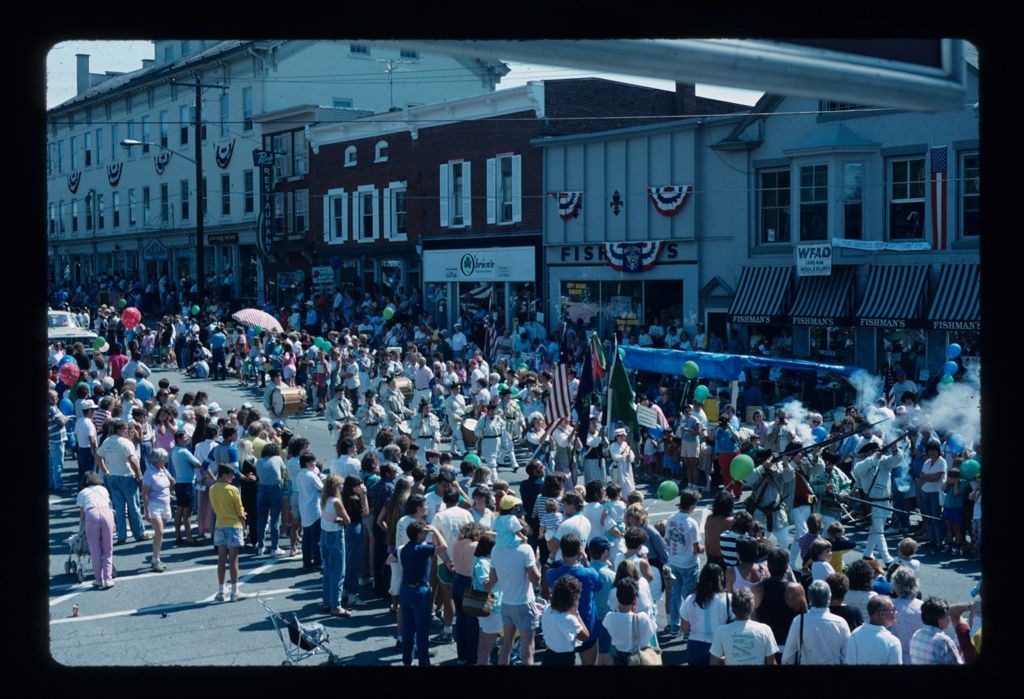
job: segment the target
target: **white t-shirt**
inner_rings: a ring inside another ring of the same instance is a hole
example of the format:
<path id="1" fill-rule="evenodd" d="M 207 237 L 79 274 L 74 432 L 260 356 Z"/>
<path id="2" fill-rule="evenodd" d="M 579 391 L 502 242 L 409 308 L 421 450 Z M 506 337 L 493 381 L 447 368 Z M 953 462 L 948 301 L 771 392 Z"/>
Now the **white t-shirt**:
<path id="1" fill-rule="evenodd" d="M 937 473 L 942 473 L 943 475 L 941 479 L 929 482 L 924 482 L 921 486 L 921 491 L 931 493 L 939 493 L 946 479 L 947 467 L 946 460 L 941 456 L 934 460 L 926 460 L 921 471 L 921 475 L 933 475 Z"/>
<path id="2" fill-rule="evenodd" d="M 585 551 L 590 538 L 591 532 L 591 526 L 589 520 L 580 512 L 565 519 L 559 527 L 555 534 L 554 538 L 559 541 L 565 535 L 569 533 L 573 533 L 577 534 Z M 560 562 L 562 558 L 560 547 L 556 554 L 555 562 Z"/>
<path id="3" fill-rule="evenodd" d="M 654 602 L 650 586 L 646 578 L 641 575 L 638 585 L 639 593 L 637 601 L 637 609 L 641 612 L 648 612 L 654 608 Z M 617 590 L 614 586 L 609 590 L 608 601 L 608 608 L 613 610 L 618 608 Z"/>
<path id="4" fill-rule="evenodd" d="M 819 580 L 825 580 L 827 576 L 836 572 L 829 562 L 825 561 L 813 561 L 811 568 L 812 578 L 814 581 Z"/>
<path id="5" fill-rule="evenodd" d="M 129 464 L 129 458 L 136 455 L 135 447 L 132 441 L 124 437 L 116 436 L 110 436 L 100 446 L 97 453 L 104 458 L 106 466 L 111 476 L 135 476 Z"/>
<path id="6" fill-rule="evenodd" d="M 96 507 L 103 507 L 110 508 L 111 502 L 109 491 L 104 486 L 94 485 L 82 489 L 78 494 L 76 501 L 77 506 L 87 510 Z"/>
<path id="7" fill-rule="evenodd" d="M 602 531 L 601 518 L 604 507 L 602 503 L 598 502 L 589 502 L 584 505 L 582 512 L 583 516 L 587 519 L 591 526 L 591 531 Z"/>
<path id="8" fill-rule="evenodd" d="M 694 553 L 693 546 L 699 542 L 700 533 L 696 521 L 688 514 L 684 512 L 677 512 L 669 518 L 666 524 L 665 540 L 668 547 L 670 566 L 685 569 L 694 567 L 698 565 L 697 554 Z"/>
<path id="9" fill-rule="evenodd" d="M 573 615 L 568 612 L 559 612 L 549 606 L 544 609 L 541 619 L 541 624 L 546 645 L 551 651 L 559 653 L 571 652 L 575 650 L 575 640 L 577 635 L 583 627 L 579 620 Z"/>
<path id="10" fill-rule="evenodd" d="M 356 459 L 347 455 L 342 455 L 334 460 L 331 464 L 329 470 L 331 475 L 338 476 L 343 482 L 347 476 L 359 476 L 360 470 L 360 462 Z"/>
<path id="11" fill-rule="evenodd" d="M 534 594 L 533 587 L 528 578 L 526 570 L 536 564 L 536 558 L 532 548 L 524 543 L 513 549 L 495 547 L 491 554 L 491 560 L 503 590 L 503 605 L 524 605 L 534 602 Z"/>
<path id="12" fill-rule="evenodd" d="M 640 611 L 636 613 L 628 612 L 611 611 L 605 617 L 602 623 L 604 629 L 608 632 L 612 643 L 618 651 L 628 653 L 637 651 L 642 647 L 647 647 L 649 640 L 657 631 L 657 624 L 646 611 Z M 634 616 L 639 619 L 634 630 Z M 617 601 L 613 609 L 618 610 Z"/>
<path id="13" fill-rule="evenodd" d="M 74 431 L 78 448 L 85 449 L 89 448 L 90 444 L 89 438 L 91 434 L 93 441 L 98 441 L 97 431 L 93 419 L 82 416 L 77 416 Z"/>
<path id="14" fill-rule="evenodd" d="M 313 467 L 302 469 L 295 481 L 299 496 L 300 518 L 303 527 L 313 526 L 314 522 L 320 519 L 321 515 L 320 496 L 323 484 L 319 474 Z"/>
<path id="15" fill-rule="evenodd" d="M 426 523 L 433 524 L 434 519 L 437 514 L 446 509 L 442 496 L 438 495 L 436 490 L 426 494 L 425 498 L 426 506 Z M 446 540 L 449 544 L 453 542 Z"/>
<path id="16" fill-rule="evenodd" d="M 454 507 L 445 509 L 435 514 L 432 524 L 441 534 L 444 538 L 449 548 L 453 547 L 458 537 L 459 530 L 465 525 L 474 522 L 473 518 L 469 511 L 460 507 Z"/>
<path id="17" fill-rule="evenodd" d="M 696 602 L 696 594 L 690 594 L 684 601 L 681 608 L 682 618 L 686 619 L 690 626 L 689 639 L 695 641 L 711 643 L 714 632 L 718 627 L 727 623 L 729 618 L 728 604 L 729 600 L 728 596 L 723 592 L 714 595 L 703 609 Z"/>
<path id="18" fill-rule="evenodd" d="M 712 656 L 725 658 L 725 665 L 764 665 L 766 658 L 778 652 L 778 648 L 771 628 L 765 624 L 748 620 L 738 620 L 718 627 L 714 632 L 710 650 Z"/>

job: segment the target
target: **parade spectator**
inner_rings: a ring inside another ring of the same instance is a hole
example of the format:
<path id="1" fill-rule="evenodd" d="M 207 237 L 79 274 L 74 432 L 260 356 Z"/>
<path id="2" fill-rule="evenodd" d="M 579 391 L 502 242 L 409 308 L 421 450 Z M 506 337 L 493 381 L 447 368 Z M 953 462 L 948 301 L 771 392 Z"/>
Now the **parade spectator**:
<path id="1" fill-rule="evenodd" d="M 868 622 L 853 630 L 848 640 L 844 663 L 848 665 L 902 665 L 902 651 L 900 641 L 888 630 L 895 623 L 896 609 L 892 601 L 888 596 L 878 595 L 869 600 L 867 607 Z"/>
<path id="2" fill-rule="evenodd" d="M 831 590 L 827 583 L 821 580 L 816 580 L 808 587 L 807 594 L 809 609 L 792 620 L 785 642 L 782 659 L 782 665 L 843 665 L 847 642 L 851 632 L 845 620 L 829 612 Z"/>
<path id="3" fill-rule="evenodd" d="M 736 620 L 720 626 L 715 629 L 709 652 L 709 665 L 775 665 L 778 649 L 771 628 L 766 625 L 750 619 L 754 606 L 754 595 L 749 589 L 743 588 L 732 593 L 732 611 Z"/>
<path id="4" fill-rule="evenodd" d="M 80 481 L 80 489 L 76 499 L 81 519 L 85 524 L 85 529 L 94 575 L 93 587 L 100 589 L 108 589 L 114 586 L 112 555 L 114 522 L 109 492 L 102 484 L 102 480 L 98 473 L 91 471 L 84 474 Z"/>

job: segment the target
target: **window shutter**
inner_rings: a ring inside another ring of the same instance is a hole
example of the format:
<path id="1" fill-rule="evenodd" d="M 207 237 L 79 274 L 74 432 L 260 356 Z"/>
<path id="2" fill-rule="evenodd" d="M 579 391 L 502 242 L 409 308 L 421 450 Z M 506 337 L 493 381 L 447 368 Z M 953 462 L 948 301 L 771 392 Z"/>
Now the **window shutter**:
<path id="1" fill-rule="evenodd" d="M 357 242 L 361 240 L 362 231 L 361 224 L 361 200 L 359 190 L 354 190 L 352 194 L 352 227 L 351 231 L 353 240 Z"/>
<path id="2" fill-rule="evenodd" d="M 386 240 L 390 240 L 392 233 L 392 209 L 391 188 L 386 186 L 383 191 L 384 208 L 383 233 L 383 238 Z"/>
<path id="3" fill-rule="evenodd" d="M 468 160 L 463 163 L 464 181 L 464 211 L 465 213 L 463 225 L 467 227 L 472 226 L 471 212 L 472 198 L 471 175 L 471 164 Z"/>
<path id="4" fill-rule="evenodd" d="M 341 191 L 341 229 L 339 232 L 339 236 L 342 242 L 347 241 L 349 236 L 348 231 L 348 195 L 343 188 Z"/>
<path id="5" fill-rule="evenodd" d="M 487 186 L 487 207 L 486 211 L 488 224 L 496 224 L 496 159 L 491 158 L 487 160 L 486 168 Z"/>
<path id="6" fill-rule="evenodd" d="M 323 241 L 328 244 L 332 242 L 333 232 L 333 221 L 334 197 L 329 194 L 324 198 L 323 215 Z"/>
<path id="7" fill-rule="evenodd" d="M 380 205 L 379 201 L 380 195 L 380 191 L 376 187 L 373 191 L 372 203 L 373 209 L 372 213 L 373 239 L 378 239 L 381 229 L 380 224 Z"/>
<path id="8" fill-rule="evenodd" d="M 512 223 L 518 223 L 522 221 L 522 197 L 521 174 L 522 165 L 521 160 L 522 155 L 514 155 L 512 161 Z"/>
<path id="9" fill-rule="evenodd" d="M 440 168 L 438 193 L 439 191 L 440 217 L 440 226 L 445 227 L 449 227 L 449 200 L 451 189 L 451 184 L 449 178 L 449 166 L 441 163 Z"/>

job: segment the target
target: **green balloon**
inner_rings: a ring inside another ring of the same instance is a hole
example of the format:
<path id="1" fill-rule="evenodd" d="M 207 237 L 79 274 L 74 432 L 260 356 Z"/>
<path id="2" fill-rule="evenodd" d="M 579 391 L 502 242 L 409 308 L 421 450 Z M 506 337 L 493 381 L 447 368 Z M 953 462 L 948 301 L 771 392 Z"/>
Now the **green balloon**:
<path id="1" fill-rule="evenodd" d="M 382 315 L 385 320 L 389 320 L 393 317 L 395 312 L 394 309 L 389 306 L 383 310 Z"/>
<path id="2" fill-rule="evenodd" d="M 691 361 L 687 361 L 683 367 L 683 372 L 684 376 L 688 379 L 694 379 L 698 377 L 699 371 L 699 367 L 695 362 Z"/>
<path id="3" fill-rule="evenodd" d="M 314 342 L 315 346 L 319 347 L 325 342 L 325 338 L 321 336 L 317 336 Z"/>
<path id="4" fill-rule="evenodd" d="M 668 502 L 673 500 L 679 495 L 679 485 L 674 481 L 668 480 L 661 483 L 658 488 L 658 495 L 661 500 Z"/>
<path id="5" fill-rule="evenodd" d="M 740 454 L 733 458 L 730 464 L 730 474 L 733 479 L 741 481 L 744 480 L 752 474 L 754 470 L 754 463 L 750 456 L 744 454 Z"/>
<path id="6" fill-rule="evenodd" d="M 466 461 L 478 467 L 481 465 L 481 461 L 478 455 L 471 453 L 463 456 L 463 461 Z"/>
<path id="7" fill-rule="evenodd" d="M 954 377 L 948 374 L 944 374 L 940 380 L 940 384 L 947 385 L 952 385 L 954 382 Z"/>
<path id="8" fill-rule="evenodd" d="M 126 308 L 127 304 L 127 303 L 126 299 L 121 299 L 119 303 L 119 306 L 122 310 Z"/>
<path id="9" fill-rule="evenodd" d="M 94 350 L 98 350 L 104 345 L 106 341 L 103 337 L 97 337 L 93 342 L 92 346 Z"/>
<path id="10" fill-rule="evenodd" d="M 625 358 L 625 348 L 620 347 L 618 350 L 618 354 L 620 359 L 624 360 Z"/>
<path id="11" fill-rule="evenodd" d="M 971 459 L 964 462 L 961 467 L 960 471 L 963 478 L 970 480 L 977 478 L 980 473 L 981 466 L 977 460 Z"/>
<path id="12" fill-rule="evenodd" d="M 695 390 L 694 398 L 698 402 L 702 403 L 709 397 L 710 393 L 709 389 L 704 385 L 698 385 Z"/>
<path id="13" fill-rule="evenodd" d="M 333 347 L 333 346 L 330 342 L 326 341 L 324 341 L 321 347 L 321 350 L 326 353 L 330 352 Z"/>
<path id="14" fill-rule="evenodd" d="M 200 308 L 198 305 L 194 305 L 191 307 L 191 311 L 193 315 L 198 315 L 200 312 Z"/>

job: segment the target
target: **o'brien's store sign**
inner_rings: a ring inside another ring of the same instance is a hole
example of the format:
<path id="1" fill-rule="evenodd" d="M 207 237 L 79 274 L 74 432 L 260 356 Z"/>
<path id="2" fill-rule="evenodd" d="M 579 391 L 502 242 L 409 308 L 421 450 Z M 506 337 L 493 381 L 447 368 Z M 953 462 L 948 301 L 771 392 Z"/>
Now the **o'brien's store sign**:
<path id="1" fill-rule="evenodd" d="M 510 248 L 441 250 L 428 250 L 423 252 L 424 280 L 428 282 L 457 281 L 500 281 L 535 282 L 535 249 L 531 247 L 512 247 Z"/>

